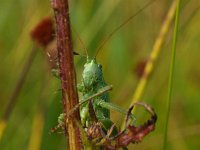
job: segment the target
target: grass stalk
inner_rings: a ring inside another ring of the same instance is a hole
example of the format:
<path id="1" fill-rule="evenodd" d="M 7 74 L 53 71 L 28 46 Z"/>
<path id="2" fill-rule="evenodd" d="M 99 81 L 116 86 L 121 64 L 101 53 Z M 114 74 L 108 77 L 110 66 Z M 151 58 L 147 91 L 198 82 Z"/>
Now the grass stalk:
<path id="1" fill-rule="evenodd" d="M 167 100 L 167 104 L 166 119 L 165 124 L 164 135 L 163 150 L 166 150 L 167 148 L 167 138 L 169 119 L 169 115 L 171 106 L 172 94 L 173 84 L 174 72 L 175 60 L 176 48 L 177 40 L 178 30 L 179 22 L 180 6 L 180 0 L 177 0 L 176 15 L 175 20 L 173 39 L 172 43 L 171 56 L 170 67 L 169 78 L 168 91 Z"/>

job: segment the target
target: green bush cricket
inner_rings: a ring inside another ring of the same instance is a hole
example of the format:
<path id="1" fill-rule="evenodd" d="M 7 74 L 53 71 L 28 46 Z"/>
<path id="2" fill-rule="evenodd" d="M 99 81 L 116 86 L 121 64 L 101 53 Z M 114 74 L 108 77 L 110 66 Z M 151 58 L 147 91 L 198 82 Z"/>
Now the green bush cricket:
<path id="1" fill-rule="evenodd" d="M 74 111 L 80 107 L 81 126 L 87 131 L 87 130 L 94 122 L 94 120 L 90 112 L 90 109 L 89 104 L 91 104 L 95 114 L 97 121 L 101 123 L 102 127 L 100 128 L 106 132 L 109 132 L 110 129 L 112 129 L 109 134 L 116 130 L 115 135 L 117 135 L 117 129 L 112 125 L 114 125 L 110 119 L 110 110 L 114 110 L 119 112 L 125 115 L 128 113 L 129 121 L 129 125 L 133 125 L 135 118 L 131 113 L 111 103 L 110 102 L 109 98 L 108 91 L 112 89 L 112 85 L 107 85 L 104 79 L 103 73 L 102 70 L 102 65 L 97 62 L 96 57 L 98 53 L 100 50 L 112 35 L 127 23 L 140 12 L 152 3 L 154 1 L 151 1 L 124 22 L 119 26 L 112 32 L 111 33 L 106 40 L 104 40 L 97 50 L 96 54 L 94 58 L 90 58 L 86 49 L 85 49 L 87 56 L 86 62 L 84 65 L 84 70 L 83 70 L 81 83 L 77 85 L 78 91 L 82 94 L 82 98 L 83 99 L 79 100 L 79 103 L 75 108 L 71 110 L 69 114 L 61 114 L 58 119 L 58 121 L 59 125 L 51 130 L 53 133 L 58 127 L 62 127 L 64 125 L 63 118 L 64 120 L 64 115 L 70 116 Z"/>
<path id="2" fill-rule="evenodd" d="M 143 8 L 139 9 L 135 14 L 130 17 L 121 24 L 114 30 L 108 36 L 100 45 L 97 49 L 96 53 L 94 58 L 90 58 L 86 49 L 85 47 L 84 49 L 86 53 L 87 57 L 86 63 L 84 65 L 84 69 L 82 75 L 82 80 L 80 84 L 78 84 L 78 89 L 82 94 L 82 98 L 83 100 L 97 93 L 101 90 L 105 88 L 107 85 L 104 79 L 103 73 L 102 70 L 102 65 L 100 64 L 96 61 L 96 57 L 99 52 L 107 41 L 111 38 L 114 33 L 116 32 L 143 10 L 155 1 L 150 1 L 150 2 L 146 4 Z M 111 109 L 117 111 L 126 115 L 127 111 L 111 103 L 110 104 L 109 96 L 107 91 L 104 92 L 106 93 L 101 94 L 101 95 L 94 98 L 92 100 L 93 107 L 97 117 L 98 120 L 106 119 L 110 121 L 110 114 L 109 110 Z M 89 115 L 89 112 L 88 103 L 87 103 L 82 106 L 80 110 L 81 122 L 83 126 L 88 127 L 89 123 L 91 119 Z M 83 45 L 83 43 L 79 37 L 79 39 L 82 43 Z"/>

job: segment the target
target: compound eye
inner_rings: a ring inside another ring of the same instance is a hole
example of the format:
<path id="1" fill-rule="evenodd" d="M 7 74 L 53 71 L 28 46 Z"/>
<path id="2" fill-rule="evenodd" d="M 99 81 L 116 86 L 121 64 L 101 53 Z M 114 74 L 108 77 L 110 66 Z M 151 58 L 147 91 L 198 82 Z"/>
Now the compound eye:
<path id="1" fill-rule="evenodd" d="M 101 70 L 102 69 L 102 65 L 100 64 L 98 64 L 98 66 Z"/>

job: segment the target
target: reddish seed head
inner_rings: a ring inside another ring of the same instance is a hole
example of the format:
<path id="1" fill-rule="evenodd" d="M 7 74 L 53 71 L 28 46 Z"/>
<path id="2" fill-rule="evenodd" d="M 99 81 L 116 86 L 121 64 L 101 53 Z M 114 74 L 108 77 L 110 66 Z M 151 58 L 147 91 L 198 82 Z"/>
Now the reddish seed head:
<path id="1" fill-rule="evenodd" d="M 143 75 L 144 71 L 147 61 L 148 60 L 143 60 L 139 61 L 136 65 L 135 70 L 134 68 L 134 72 L 137 76 L 139 78 Z"/>
<path id="2" fill-rule="evenodd" d="M 30 34 L 32 39 L 38 43 L 40 45 L 44 47 L 48 45 L 50 41 L 51 42 L 53 40 L 54 36 L 53 36 L 55 33 L 54 24 L 53 26 L 53 21 L 50 17 L 46 17 L 48 18 L 45 18 L 39 22 L 31 32 Z"/>

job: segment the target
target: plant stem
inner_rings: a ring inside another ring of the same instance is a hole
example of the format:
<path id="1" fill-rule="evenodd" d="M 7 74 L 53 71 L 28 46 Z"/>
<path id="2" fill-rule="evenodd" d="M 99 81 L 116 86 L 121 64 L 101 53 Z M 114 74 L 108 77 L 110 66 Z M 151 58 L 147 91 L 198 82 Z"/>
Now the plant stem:
<path id="1" fill-rule="evenodd" d="M 165 124 L 164 137 L 163 150 L 166 150 L 167 148 L 167 138 L 168 126 L 169 116 L 171 104 L 172 95 L 173 81 L 174 71 L 175 61 L 176 47 L 177 39 L 178 29 L 179 21 L 180 5 L 180 0 L 177 0 L 176 13 L 175 22 L 174 31 L 172 47 L 171 52 L 171 58 L 170 67 L 169 80 L 168 91 L 167 106 L 166 119 Z"/>
<path id="2" fill-rule="evenodd" d="M 62 99 L 64 111 L 67 115 L 69 111 L 77 104 L 78 104 L 78 96 L 76 86 L 76 76 L 74 67 L 73 52 L 71 34 L 69 15 L 68 0 L 52 0 L 51 3 L 52 7 L 54 11 L 56 23 L 57 46 L 59 62 L 62 91 Z M 79 130 L 76 124 L 76 121 L 80 121 L 80 117 L 79 110 L 78 110 L 72 115 L 73 116 L 67 119 L 65 116 L 65 132 L 68 137 L 67 140 L 68 146 L 70 150 L 78 150 L 82 148 L 81 143 Z"/>

